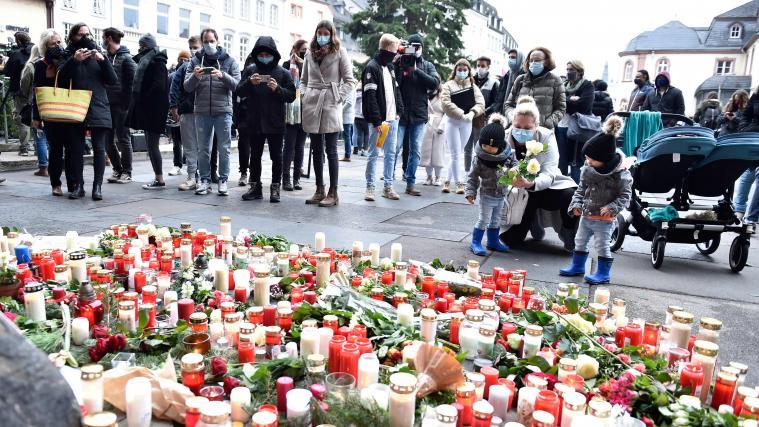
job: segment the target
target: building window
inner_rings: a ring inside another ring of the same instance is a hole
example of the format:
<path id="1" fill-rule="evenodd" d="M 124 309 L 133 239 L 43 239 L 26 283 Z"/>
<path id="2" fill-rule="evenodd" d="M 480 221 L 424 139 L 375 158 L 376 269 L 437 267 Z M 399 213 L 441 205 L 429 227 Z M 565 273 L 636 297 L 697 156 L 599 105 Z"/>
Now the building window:
<path id="1" fill-rule="evenodd" d="M 205 29 L 210 28 L 211 18 L 210 14 L 200 13 L 200 20 L 201 30 Z"/>
<path id="2" fill-rule="evenodd" d="M 658 60 L 656 68 L 656 73 L 658 74 L 662 72 L 667 71 L 668 72 L 670 68 L 670 63 L 668 59 L 666 58 L 662 58 Z"/>
<path id="3" fill-rule="evenodd" d="M 191 11 L 188 9 L 179 9 L 179 37 L 188 38 L 190 33 L 190 21 Z"/>
<path id="4" fill-rule="evenodd" d="M 233 35 L 231 34 L 225 34 L 224 33 L 222 46 L 227 52 L 231 52 L 232 45 L 233 41 Z"/>
<path id="5" fill-rule="evenodd" d="M 290 13 L 291 16 L 297 18 L 302 18 L 303 16 L 303 10 L 302 6 L 293 4 L 291 4 Z"/>
<path id="6" fill-rule="evenodd" d="M 76 1 L 74 0 L 64 0 L 63 3 L 63 7 L 69 9 L 75 9 L 76 7 Z"/>
<path id="7" fill-rule="evenodd" d="M 102 39 L 102 31 L 101 29 L 91 28 L 91 33 L 94 41 L 101 41 Z"/>
<path id="8" fill-rule="evenodd" d="M 716 73 L 714 74 L 720 75 L 733 74 L 734 64 L 734 59 L 719 59 L 716 63 Z"/>
<path id="9" fill-rule="evenodd" d="M 741 25 L 736 23 L 731 26 L 730 31 L 730 38 L 732 39 L 741 38 L 742 34 L 742 27 Z"/>
<path id="10" fill-rule="evenodd" d="M 623 81 L 629 81 L 633 80 L 633 62 L 631 61 L 627 61 L 624 66 Z"/>
<path id="11" fill-rule="evenodd" d="M 269 22 L 270 20 L 270 25 L 274 26 L 278 26 L 278 6 L 276 5 L 271 5 L 270 8 L 270 17 Z"/>
<path id="12" fill-rule="evenodd" d="M 256 1 L 256 21 L 259 22 L 264 22 L 265 6 L 264 1 L 260 0 Z"/>
<path id="13" fill-rule="evenodd" d="M 64 28 L 63 34 L 65 38 L 69 33 L 73 25 L 74 24 L 70 23 L 64 22 L 63 25 L 63 30 Z"/>
<path id="14" fill-rule="evenodd" d="M 247 57 L 248 52 L 249 38 L 246 36 L 241 36 L 239 42 L 239 47 L 240 55 L 239 53 L 240 62 L 243 63 Z"/>
<path id="15" fill-rule="evenodd" d="M 224 14 L 228 16 L 232 16 L 233 14 L 233 0 L 224 0 Z"/>
<path id="16" fill-rule="evenodd" d="M 104 15 L 104 13 L 103 0 L 93 0 L 93 14 L 96 15 L 100 16 Z"/>
<path id="17" fill-rule="evenodd" d="M 132 28 L 139 28 L 139 0 L 124 0 L 124 8 L 123 12 L 124 26 Z"/>
<path id="18" fill-rule="evenodd" d="M 240 0 L 240 15 L 242 19 L 249 20 L 250 18 L 250 0 Z"/>
<path id="19" fill-rule="evenodd" d="M 157 33 L 162 34 L 168 34 L 169 18 L 169 5 L 161 3 L 157 3 Z"/>

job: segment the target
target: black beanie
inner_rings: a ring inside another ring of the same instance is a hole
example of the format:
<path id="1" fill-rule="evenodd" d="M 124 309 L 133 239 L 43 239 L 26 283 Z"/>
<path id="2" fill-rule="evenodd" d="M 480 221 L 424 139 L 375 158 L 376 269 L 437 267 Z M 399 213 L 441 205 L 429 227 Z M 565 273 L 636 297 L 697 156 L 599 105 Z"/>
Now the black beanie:
<path id="1" fill-rule="evenodd" d="M 417 33 L 418 34 L 413 34 L 408 37 L 408 42 L 411 44 L 423 44 L 423 39 L 421 35 Z"/>
<path id="2" fill-rule="evenodd" d="M 502 124 L 495 122 L 488 124 L 481 129 L 479 139 L 480 145 L 490 145 L 498 148 L 498 153 L 500 153 L 506 148 L 505 131 Z"/>
<path id="3" fill-rule="evenodd" d="M 623 123 L 621 118 L 614 116 L 610 116 L 604 124 L 602 131 L 589 139 L 584 145 L 582 149 L 582 154 L 594 160 L 606 163 L 612 161 L 616 152 L 616 139 Z"/>

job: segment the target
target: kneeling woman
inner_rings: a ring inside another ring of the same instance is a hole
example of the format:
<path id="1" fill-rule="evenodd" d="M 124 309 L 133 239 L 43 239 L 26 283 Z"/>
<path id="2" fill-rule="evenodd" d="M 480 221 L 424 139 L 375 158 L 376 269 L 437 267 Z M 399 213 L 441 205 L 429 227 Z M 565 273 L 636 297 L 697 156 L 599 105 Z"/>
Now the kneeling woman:
<path id="1" fill-rule="evenodd" d="M 572 199 L 576 186 L 575 182 L 569 177 L 562 175 L 558 168 L 559 154 L 554 132 L 539 125 L 540 113 L 533 99 L 528 96 L 522 96 L 513 111 L 512 125 L 506 132 L 506 139 L 519 160 L 524 159 L 527 152 L 526 142 L 533 140 L 547 145 L 547 148 L 535 157 L 540 164 L 540 171 L 533 182 L 520 177 L 515 180 L 513 186 L 527 189 L 530 195 L 520 224 L 513 225 L 500 235 L 502 241 L 508 246 L 517 246 L 525 240 L 528 231 L 532 232 L 533 238 L 540 240 L 543 236 L 543 226 L 538 216 L 538 209 L 549 211 L 560 218 L 559 236 L 567 250 L 572 250 L 574 246 L 574 237 L 578 220 L 568 214 L 567 209 Z"/>

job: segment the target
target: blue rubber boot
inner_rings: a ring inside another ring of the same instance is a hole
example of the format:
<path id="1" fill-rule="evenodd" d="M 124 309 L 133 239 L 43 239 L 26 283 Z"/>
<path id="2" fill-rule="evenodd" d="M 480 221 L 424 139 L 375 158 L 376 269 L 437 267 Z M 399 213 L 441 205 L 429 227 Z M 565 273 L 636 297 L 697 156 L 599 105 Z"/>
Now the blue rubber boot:
<path id="1" fill-rule="evenodd" d="M 486 248 L 494 251 L 505 252 L 509 251 L 509 247 L 505 244 L 500 241 L 499 234 L 499 228 L 488 228 L 486 236 L 487 236 Z"/>
<path id="2" fill-rule="evenodd" d="M 598 258 L 598 265 L 595 273 L 591 275 L 584 277 L 584 280 L 589 283 L 595 285 L 609 283 L 610 279 L 610 270 L 613 262 L 613 258 L 599 257 Z"/>
<path id="3" fill-rule="evenodd" d="M 474 228 L 472 234 L 472 241 L 470 247 L 471 250 L 475 255 L 484 256 L 488 253 L 486 251 L 482 245 L 482 240 L 485 230 L 481 230 L 477 228 Z"/>
<path id="4" fill-rule="evenodd" d="M 568 267 L 560 269 L 560 276 L 579 276 L 585 274 L 585 266 L 588 256 L 588 252 L 584 252 L 574 251 L 573 254 L 572 263 Z"/>

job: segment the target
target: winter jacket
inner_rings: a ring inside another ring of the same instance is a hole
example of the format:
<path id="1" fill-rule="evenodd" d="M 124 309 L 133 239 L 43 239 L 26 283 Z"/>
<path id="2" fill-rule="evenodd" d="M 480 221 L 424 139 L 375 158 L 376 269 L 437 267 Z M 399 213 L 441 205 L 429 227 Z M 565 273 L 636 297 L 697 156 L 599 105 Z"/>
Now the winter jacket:
<path id="1" fill-rule="evenodd" d="M 47 71 L 48 63 L 43 59 L 39 59 L 33 62 L 34 70 L 32 74 L 33 79 L 32 88 L 32 95 L 34 92 L 33 88 L 44 87 L 53 87 L 55 84 L 55 76 L 49 77 L 47 75 Z M 32 96 L 32 118 L 34 120 L 40 120 L 39 110 L 36 102 L 36 98 Z M 69 87 L 69 79 L 62 78 L 59 74 L 58 83 L 58 87 Z"/>
<path id="2" fill-rule="evenodd" d="M 625 155 L 618 149 L 615 161 L 616 165 L 612 167 L 611 172 L 603 173 L 594 168 L 586 165 L 582 167 L 580 181 L 568 209 L 570 216 L 573 208 L 581 208 L 583 216 L 601 216 L 600 211 L 603 207 L 608 207 L 610 211 L 610 218 L 614 217 L 620 212 L 628 207 L 632 193 L 632 174 L 623 166 Z"/>
<path id="3" fill-rule="evenodd" d="M 30 56 L 33 45 L 33 43 L 30 43 L 22 47 L 12 50 L 8 57 L 8 59 L 2 72 L 10 79 L 9 86 L 9 94 L 15 94 L 19 89 L 20 80 L 22 71 Z"/>
<path id="4" fill-rule="evenodd" d="M 85 121 L 86 126 L 90 128 L 112 128 L 112 123 L 110 111 L 110 105 L 105 85 L 112 85 L 118 83 L 118 78 L 110 61 L 105 58 L 101 61 L 97 61 L 94 56 L 88 58 L 80 62 L 75 59 L 74 54 L 78 48 L 74 45 L 69 45 L 65 53 L 65 59 L 59 66 L 60 74 L 66 79 L 72 79 L 74 89 L 91 90 L 92 94 L 89 109 Z M 58 86 L 62 87 L 60 76 Z M 162 119 L 166 118 L 164 113 Z"/>
<path id="5" fill-rule="evenodd" d="M 397 115 L 401 117 L 404 110 L 403 100 L 401 92 L 391 68 L 388 68 L 390 72 L 391 81 L 385 81 L 386 74 L 383 72 L 385 67 L 392 67 L 392 63 L 386 66 L 381 66 L 376 57 L 369 61 L 362 72 L 361 78 L 363 95 L 362 100 L 362 110 L 365 120 L 374 127 L 378 126 L 384 121 L 390 121 L 395 120 L 395 117 L 386 118 L 387 108 L 387 102 L 385 93 L 385 85 L 392 84 Z"/>
<path id="6" fill-rule="evenodd" d="M 179 65 L 171 76 L 171 84 L 169 94 L 169 102 L 170 108 L 177 108 L 179 114 L 190 114 L 194 112 L 194 104 L 195 92 L 187 92 L 184 87 L 184 82 L 187 72 L 187 68 L 191 62 L 188 60 Z"/>
<path id="7" fill-rule="evenodd" d="M 643 110 L 643 105 L 648 95 L 655 90 L 654 86 L 649 80 L 641 88 L 636 85 L 631 93 L 629 98 L 627 111 L 639 111 Z"/>
<path id="8" fill-rule="evenodd" d="M 206 55 L 202 48 L 194 55 L 186 69 L 186 74 L 184 82 L 184 90 L 195 93 L 194 106 L 194 113 L 207 115 L 226 114 L 232 114 L 232 94 L 240 80 L 240 72 L 238 64 L 223 48 L 219 47 L 214 55 Z M 198 79 L 193 72 L 196 67 L 213 67 L 223 72 L 222 78 L 217 78 L 210 75 L 203 75 Z"/>
<path id="9" fill-rule="evenodd" d="M 516 78 L 503 111 L 509 120 L 511 120 L 513 111 L 519 98 L 526 95 L 532 96 L 534 98 L 540 113 L 540 125 L 548 129 L 553 129 L 565 114 L 567 108 L 565 92 L 565 88 L 560 78 L 551 72 L 546 71 L 538 76 L 534 76 L 528 72 Z"/>
<path id="10" fill-rule="evenodd" d="M 496 111 L 495 109 L 496 101 L 498 96 L 499 84 L 496 78 L 489 73 L 481 80 L 476 72 L 474 78 L 475 83 L 481 90 L 485 102 L 486 110 L 485 114 L 489 115 Z"/>
<path id="11" fill-rule="evenodd" d="M 302 69 L 302 63 L 297 65 L 297 75 L 293 76 L 296 89 L 295 100 L 292 102 L 286 104 L 286 124 L 290 125 L 301 124 L 301 98 L 300 77 Z M 290 71 L 291 65 L 289 60 L 283 62 L 282 67 L 286 70 Z"/>
<path id="12" fill-rule="evenodd" d="M 464 111 L 451 101 L 451 94 L 470 87 L 473 87 L 475 99 L 475 106 L 469 111 L 474 112 L 474 116 L 482 115 L 485 111 L 485 101 L 481 91 L 477 86 L 472 84 L 472 78 L 467 78 L 461 81 L 455 79 L 446 81 L 443 85 L 440 97 L 443 110 L 447 116 L 458 120 L 462 120 L 467 112 Z"/>
<path id="13" fill-rule="evenodd" d="M 594 91 L 594 99 L 593 103 L 592 110 L 593 115 L 601 117 L 601 120 L 604 121 L 608 115 L 614 112 L 614 108 L 613 101 L 610 95 L 605 91 Z"/>
<path id="14" fill-rule="evenodd" d="M 707 99 L 702 102 L 697 109 L 693 117 L 694 122 L 698 123 L 702 126 L 713 129 L 717 129 L 719 125 L 718 123 L 718 119 L 721 113 L 721 106 L 719 100 L 715 99 Z"/>
<path id="15" fill-rule="evenodd" d="M 288 70 L 278 65 L 280 58 L 274 39 L 266 35 L 258 39 L 250 55 L 254 62 L 246 67 L 234 95 L 241 97 L 241 105 L 244 116 L 240 116 L 240 122 L 245 121 L 248 129 L 251 133 L 276 134 L 285 134 L 285 123 L 286 103 L 294 101 L 296 90 L 293 79 Z M 268 75 L 278 83 L 275 91 L 271 91 L 266 83 L 252 84 L 250 80 L 251 76 L 257 73 L 261 75 Z M 270 53 L 275 59 L 269 64 L 264 64 L 258 61 L 257 56 L 262 52 Z"/>
<path id="16" fill-rule="evenodd" d="M 306 133 L 321 134 L 342 132 L 342 112 L 340 106 L 350 91 L 356 85 L 356 80 L 353 76 L 351 61 L 345 48 L 341 47 L 339 51 L 327 54 L 319 64 L 309 50 L 305 55 L 301 79 L 301 111 L 303 128 Z"/>
<path id="17" fill-rule="evenodd" d="M 416 69 L 410 73 L 406 74 L 398 62 L 395 65 L 395 77 L 400 87 L 401 94 L 403 99 L 404 111 L 400 118 L 400 123 L 405 124 L 413 124 L 424 123 L 428 121 L 428 94 L 436 89 L 440 83 L 441 79 L 433 64 L 420 57 L 416 59 Z"/>
<path id="18" fill-rule="evenodd" d="M 525 71 L 523 66 L 524 56 L 522 52 L 516 50 L 516 60 L 514 65 L 509 64 L 509 71 L 507 71 L 501 79 L 499 86 L 498 96 L 497 97 L 494 110 L 496 112 L 503 112 L 504 104 L 508 99 L 514 82 L 518 76 L 522 75 Z"/>
<path id="19" fill-rule="evenodd" d="M 731 120 L 727 118 L 726 113 L 721 113 L 718 119 L 719 136 L 727 135 L 739 132 L 740 125 L 743 115 L 743 111 L 735 111 L 734 114 L 733 119 Z"/>
<path id="20" fill-rule="evenodd" d="M 563 175 L 558 168 L 559 158 L 560 157 L 555 136 L 553 131 L 542 126 L 538 126 L 535 132 L 534 140 L 547 145 L 547 149 L 535 156 L 541 167 L 539 172 L 534 182 L 534 186 L 528 191 L 541 191 L 547 189 L 558 190 L 577 187 L 574 181 L 571 177 Z M 511 127 L 506 130 L 506 138 L 513 150 L 516 144 L 514 140 L 511 136 Z"/>
<path id="21" fill-rule="evenodd" d="M 445 137 L 444 132 L 446 120 L 441 101 L 440 94 L 429 100 L 428 114 L 429 120 L 425 126 L 421 151 L 420 162 L 420 166 L 443 167 L 446 165 L 445 158 Z"/>
<path id="22" fill-rule="evenodd" d="M 490 161 L 501 162 L 505 168 L 512 168 L 516 163 L 516 159 L 510 147 L 496 155 L 486 153 L 477 141 L 474 149 L 475 153 L 466 184 L 465 197 L 477 197 L 478 191 L 480 196 L 485 195 L 492 197 L 505 197 L 507 190 L 506 186 L 500 185 L 498 181 L 503 174 L 498 167 L 493 167 L 484 163 L 483 160 Z"/>
<path id="23" fill-rule="evenodd" d="M 663 94 L 660 94 L 658 88 L 648 94 L 641 110 L 652 111 L 657 111 L 663 113 L 679 114 L 682 115 L 685 111 L 684 99 L 681 91 L 675 87 L 671 86 L 671 81 L 669 78 L 669 73 L 665 71 L 658 74 L 657 77 L 662 76 L 666 77 L 670 85 Z"/>
<path id="24" fill-rule="evenodd" d="M 164 133 L 169 105 L 167 82 L 167 51 L 160 51 L 157 47 L 139 54 L 134 57 L 138 64 L 132 92 L 133 99 L 127 122 L 130 128 L 155 133 Z"/>
<path id="25" fill-rule="evenodd" d="M 348 95 L 345 100 L 343 104 L 343 124 L 353 124 L 355 120 L 355 111 L 354 107 L 356 100 L 356 92 L 355 87 Z"/>
<path id="26" fill-rule="evenodd" d="M 19 89 L 16 95 L 16 101 L 21 103 L 21 105 L 28 105 L 31 103 L 34 89 L 33 85 L 34 77 L 34 62 L 27 62 L 24 67 L 21 73 L 19 85 Z"/>
<path id="27" fill-rule="evenodd" d="M 111 108 L 117 108 L 125 111 L 130 107 L 132 99 L 133 81 L 137 66 L 129 50 L 126 46 L 121 46 L 112 54 L 108 53 L 107 58 L 111 62 L 118 81 L 114 84 L 106 85 L 106 90 Z"/>
<path id="28" fill-rule="evenodd" d="M 759 132 L 759 92 L 755 92 L 751 96 L 745 109 L 744 109 L 740 123 L 740 132 Z"/>
<path id="29" fill-rule="evenodd" d="M 566 115 L 577 113 L 588 115 L 592 114 L 592 109 L 594 97 L 594 88 L 592 82 L 588 80 L 585 80 L 573 94 L 569 94 L 566 90 L 566 84 L 565 86 L 566 108 Z M 571 96 L 577 96 L 581 99 L 575 101 L 570 100 Z"/>

